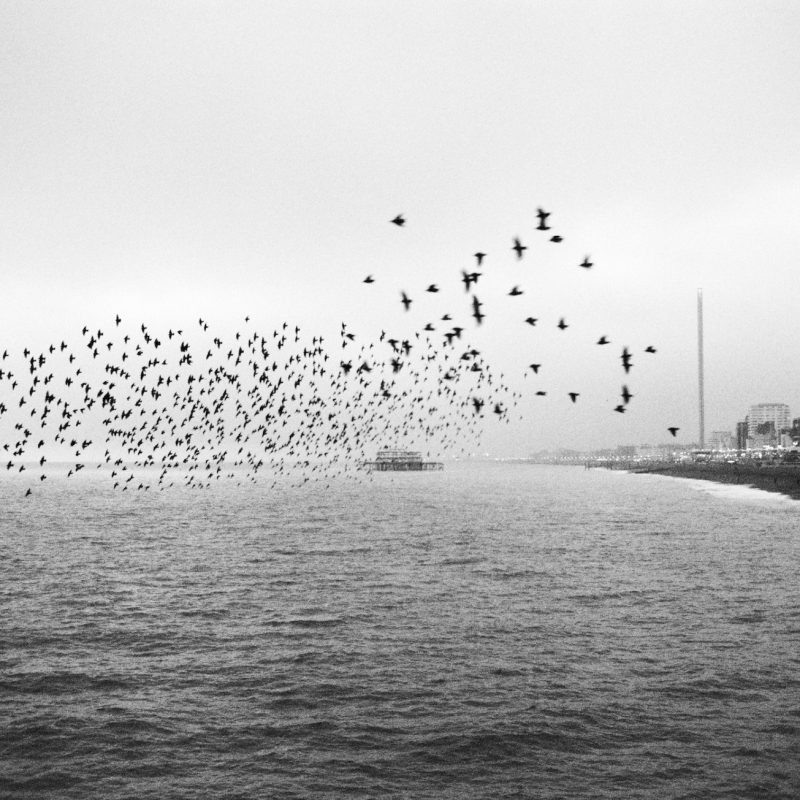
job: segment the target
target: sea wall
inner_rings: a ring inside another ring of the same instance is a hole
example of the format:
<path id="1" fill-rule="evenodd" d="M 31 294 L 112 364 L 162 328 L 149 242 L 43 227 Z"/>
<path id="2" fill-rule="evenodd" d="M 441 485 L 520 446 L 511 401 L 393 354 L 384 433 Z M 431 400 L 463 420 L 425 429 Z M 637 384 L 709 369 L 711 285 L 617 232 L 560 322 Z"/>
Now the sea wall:
<path id="1" fill-rule="evenodd" d="M 704 463 L 674 463 L 652 464 L 634 471 L 641 473 L 652 473 L 687 478 L 707 480 L 716 482 L 748 485 L 759 489 L 782 493 L 800 501 L 800 465 L 766 465 L 757 463 Z"/>

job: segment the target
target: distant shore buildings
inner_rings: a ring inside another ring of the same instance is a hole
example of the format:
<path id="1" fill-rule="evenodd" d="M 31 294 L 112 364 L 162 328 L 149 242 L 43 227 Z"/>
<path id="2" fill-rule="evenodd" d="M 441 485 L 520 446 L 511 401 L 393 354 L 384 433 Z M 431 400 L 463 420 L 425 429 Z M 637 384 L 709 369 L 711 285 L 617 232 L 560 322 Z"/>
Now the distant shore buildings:
<path id="1" fill-rule="evenodd" d="M 789 406 L 781 403 L 760 403 L 750 407 L 746 417 L 748 448 L 763 446 L 792 446 L 791 435 L 792 425 Z"/>
<path id="2" fill-rule="evenodd" d="M 750 406 L 744 420 L 737 422 L 734 430 L 714 430 L 706 442 L 623 445 L 612 448 L 588 451 L 561 449 L 533 454 L 530 459 L 550 463 L 564 463 L 588 461 L 629 462 L 654 462 L 695 460 L 759 460 L 800 461 L 800 417 L 792 419 L 789 405 L 781 403 L 760 403 Z"/>
<path id="3" fill-rule="evenodd" d="M 792 420 L 789 405 L 782 403 L 759 403 L 750 406 L 744 420 L 737 422 L 734 431 L 713 431 L 706 443 L 705 428 L 704 386 L 703 319 L 703 296 L 702 289 L 697 289 L 697 298 L 698 384 L 699 394 L 699 450 L 709 449 L 714 452 L 729 451 L 741 452 L 772 449 L 790 449 L 800 447 L 800 417 Z"/>
<path id="4" fill-rule="evenodd" d="M 734 449 L 736 440 L 734 434 L 730 431 L 713 431 L 710 435 L 708 445 L 711 449 L 720 450 Z"/>
<path id="5" fill-rule="evenodd" d="M 736 451 L 740 452 L 770 450 L 788 450 L 800 447 L 800 418 L 792 419 L 789 405 L 782 403 L 758 403 L 750 406 L 743 420 L 736 423 L 734 431 L 714 431 L 709 438 L 708 446 L 711 451 Z"/>

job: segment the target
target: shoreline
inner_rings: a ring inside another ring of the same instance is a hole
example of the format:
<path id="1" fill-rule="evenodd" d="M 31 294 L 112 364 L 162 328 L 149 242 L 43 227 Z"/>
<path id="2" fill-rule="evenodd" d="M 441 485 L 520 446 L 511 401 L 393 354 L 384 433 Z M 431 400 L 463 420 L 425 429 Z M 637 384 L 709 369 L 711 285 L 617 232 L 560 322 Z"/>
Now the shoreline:
<path id="1" fill-rule="evenodd" d="M 800 466 L 788 465 L 763 465 L 717 463 L 650 464 L 641 468 L 631 468 L 631 472 L 637 474 L 659 474 L 673 477 L 705 480 L 719 483 L 738 484 L 785 495 L 795 500 L 800 500 Z"/>

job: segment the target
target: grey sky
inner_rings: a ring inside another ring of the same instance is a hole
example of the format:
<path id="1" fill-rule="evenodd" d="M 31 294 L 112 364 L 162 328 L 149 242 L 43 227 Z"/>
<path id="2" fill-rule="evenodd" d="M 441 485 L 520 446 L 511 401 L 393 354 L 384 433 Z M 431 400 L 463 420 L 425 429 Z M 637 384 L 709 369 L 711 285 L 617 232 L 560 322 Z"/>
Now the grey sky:
<path id="1" fill-rule="evenodd" d="M 515 455 L 555 444 L 583 447 L 665 440 L 672 423 L 697 436 L 695 292 L 702 285 L 706 304 L 707 430 L 730 428 L 754 402 L 785 402 L 800 416 L 800 398 L 794 358 L 800 335 L 796 282 L 800 180 L 799 4 L 792 2 L 375 2 L 283 3 L 7 2 L 0 5 L 0 244 L 4 305 L 0 336 L 13 347 L 75 336 L 84 321 L 104 325 L 116 314 L 158 327 L 206 317 L 214 324 L 235 326 L 247 313 L 271 327 L 283 319 L 329 335 L 344 320 L 370 338 L 389 325 L 412 330 L 445 306 L 469 319 L 459 275 L 479 249 L 489 253 L 480 293 L 488 319 L 471 337 L 527 395 L 535 383 L 521 375 L 532 359 L 547 365 L 536 380 L 550 391 L 546 402 L 525 401 L 526 422 L 487 428 L 486 449 Z M 564 242 L 555 246 L 535 233 L 537 205 L 547 209 Z M 626 379 L 616 358 L 623 344 L 638 352 L 651 343 L 659 349 L 655 356 L 637 355 Z M 627 415 L 610 412 L 623 381 L 636 396 Z M 531 248 L 520 263 L 509 248 L 515 235 Z M 407 316 L 398 302 L 401 288 L 419 300 Z M 422 291 L 430 281 L 443 286 L 435 304 Z M 603 332 L 615 342 L 607 352 L 592 343 Z M 387 223 L 399 211 L 409 220 L 402 231 Z M 585 402 L 574 407 L 562 397 L 574 388 Z M 519 321 L 530 313 L 541 319 L 535 331 Z M 588 272 L 576 267 L 587 253 L 597 266 Z M 573 324 L 563 333 L 554 327 L 562 314 Z M 506 297 L 514 283 L 526 290 L 522 298 Z M 370 288 L 360 282 L 368 272 L 377 278 Z"/>

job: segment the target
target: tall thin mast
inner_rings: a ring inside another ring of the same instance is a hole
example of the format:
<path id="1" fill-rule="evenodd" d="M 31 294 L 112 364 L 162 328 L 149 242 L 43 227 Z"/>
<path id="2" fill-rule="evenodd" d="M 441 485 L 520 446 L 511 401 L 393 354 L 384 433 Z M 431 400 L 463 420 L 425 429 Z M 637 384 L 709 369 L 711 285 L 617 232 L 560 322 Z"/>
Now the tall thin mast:
<path id="1" fill-rule="evenodd" d="M 704 400 L 704 376 L 703 353 L 703 312 L 702 289 L 698 289 L 697 296 L 697 313 L 698 335 L 698 377 L 699 399 L 699 446 L 702 450 L 705 446 Z"/>

